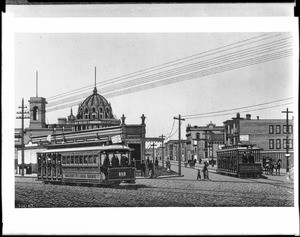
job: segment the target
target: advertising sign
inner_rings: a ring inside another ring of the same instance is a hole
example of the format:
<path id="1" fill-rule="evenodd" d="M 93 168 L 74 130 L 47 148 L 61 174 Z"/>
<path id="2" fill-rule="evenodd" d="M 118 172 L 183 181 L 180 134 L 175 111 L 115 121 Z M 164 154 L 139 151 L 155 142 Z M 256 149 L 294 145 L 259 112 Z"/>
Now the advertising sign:
<path id="1" fill-rule="evenodd" d="M 249 142 L 250 138 L 249 140 L 249 135 L 240 135 L 240 141 Z"/>
<path id="2" fill-rule="evenodd" d="M 119 135 L 115 135 L 117 136 L 112 136 L 111 139 L 113 144 L 117 143 L 121 143 L 122 141 L 121 136 Z"/>

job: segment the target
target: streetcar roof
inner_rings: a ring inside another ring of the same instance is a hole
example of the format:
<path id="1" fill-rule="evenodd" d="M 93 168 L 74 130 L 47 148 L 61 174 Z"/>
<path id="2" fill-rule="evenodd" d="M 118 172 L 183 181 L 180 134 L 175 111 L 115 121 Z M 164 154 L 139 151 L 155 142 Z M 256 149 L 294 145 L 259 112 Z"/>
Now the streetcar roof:
<path id="1" fill-rule="evenodd" d="M 121 145 L 110 145 L 106 146 L 100 146 L 82 147 L 65 148 L 55 149 L 51 149 L 39 152 L 40 153 L 60 153 L 67 152 L 86 151 L 130 151 L 135 150 L 127 146 Z"/>

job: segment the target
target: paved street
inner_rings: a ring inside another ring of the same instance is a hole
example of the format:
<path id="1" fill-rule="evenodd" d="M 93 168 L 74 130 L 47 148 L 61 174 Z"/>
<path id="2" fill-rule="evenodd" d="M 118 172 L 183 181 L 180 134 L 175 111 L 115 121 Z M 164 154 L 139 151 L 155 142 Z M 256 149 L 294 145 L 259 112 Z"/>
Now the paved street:
<path id="1" fill-rule="evenodd" d="M 137 179 L 136 184 L 122 184 L 118 187 L 99 187 L 59 185 L 44 184 L 34 178 L 26 178 L 16 177 L 15 189 L 16 207 L 24 208 L 29 207 L 171 207 L 193 207 L 238 206 L 242 207 L 257 206 L 270 206 L 274 207 L 283 206 L 294 206 L 293 194 L 294 190 L 292 183 L 285 182 L 285 175 L 279 176 L 275 179 L 240 179 L 233 177 L 220 175 L 210 171 L 210 180 L 196 181 L 196 175 L 197 169 L 182 167 L 183 177 L 174 177 L 154 179 Z M 176 165 L 172 165 L 174 170 Z"/>

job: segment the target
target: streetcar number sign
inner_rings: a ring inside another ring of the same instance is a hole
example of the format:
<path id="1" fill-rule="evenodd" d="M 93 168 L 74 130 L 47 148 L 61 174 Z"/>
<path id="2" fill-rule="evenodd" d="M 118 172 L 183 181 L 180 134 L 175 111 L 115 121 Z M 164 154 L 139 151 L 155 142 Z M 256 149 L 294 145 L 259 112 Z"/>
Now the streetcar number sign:
<path id="1" fill-rule="evenodd" d="M 119 172 L 119 176 L 121 177 L 125 177 L 126 176 L 126 172 Z"/>

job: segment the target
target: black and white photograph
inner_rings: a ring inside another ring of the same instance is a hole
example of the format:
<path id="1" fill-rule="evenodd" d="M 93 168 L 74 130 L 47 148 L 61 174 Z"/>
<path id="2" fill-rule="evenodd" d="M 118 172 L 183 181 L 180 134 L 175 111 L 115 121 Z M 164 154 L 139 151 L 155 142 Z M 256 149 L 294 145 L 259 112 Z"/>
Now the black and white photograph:
<path id="1" fill-rule="evenodd" d="M 7 203 L 4 216 L 11 224 L 3 226 L 6 234 L 96 234 L 100 235 L 211 234 L 299 234 L 298 199 L 298 58 L 298 21 L 292 17 L 251 17 L 236 15 L 217 17 L 196 15 L 191 5 L 186 6 L 191 15 L 175 18 L 173 14 L 178 14 L 176 5 L 161 5 L 167 18 L 153 5 L 147 13 L 146 5 L 126 5 L 120 6 L 99 6 L 99 12 L 105 12 L 102 7 L 116 8 L 116 14 L 98 15 L 93 11 L 85 16 L 67 10 L 69 6 L 61 6 L 64 11 L 53 13 L 40 6 L 24 6 L 25 11 L 16 6 L 9 7 L 4 20 L 4 53 L 2 99 L 3 142 L 2 193 L 7 192 L 3 200 Z M 196 5 L 200 11 L 210 6 Z M 144 14 L 144 18 L 134 11 Z"/>

